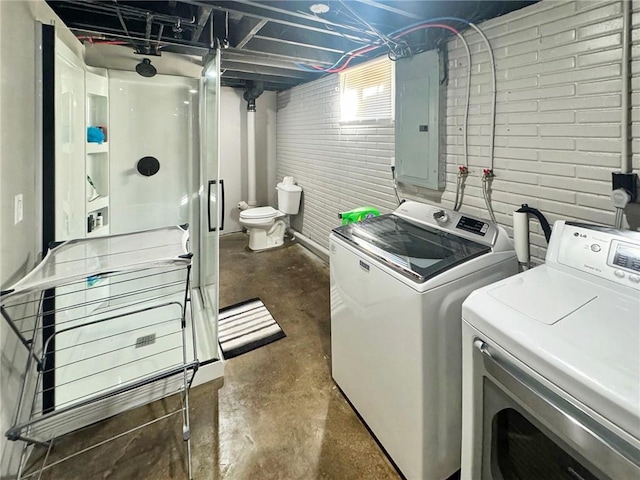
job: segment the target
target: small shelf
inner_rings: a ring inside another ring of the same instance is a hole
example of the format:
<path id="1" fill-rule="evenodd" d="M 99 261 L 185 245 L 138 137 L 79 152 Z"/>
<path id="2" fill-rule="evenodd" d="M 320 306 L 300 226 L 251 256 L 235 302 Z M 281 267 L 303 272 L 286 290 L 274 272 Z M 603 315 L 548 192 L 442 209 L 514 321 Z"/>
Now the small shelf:
<path id="1" fill-rule="evenodd" d="M 109 229 L 108 225 L 104 225 L 104 226 L 95 229 L 90 232 L 87 233 L 87 237 L 95 237 L 107 235 L 109 234 Z"/>
<path id="2" fill-rule="evenodd" d="M 86 218 L 86 226 L 85 226 L 87 237 L 98 236 L 109 234 L 110 230 L 109 225 L 109 209 L 107 205 L 100 208 L 96 208 L 88 207 L 88 212 Z M 102 225 L 98 228 L 95 223 L 99 215 L 102 219 Z"/>
<path id="3" fill-rule="evenodd" d="M 95 192 L 101 197 L 108 197 L 109 193 L 109 155 L 105 152 L 98 153 L 88 154 L 86 160 L 86 175 L 90 178 L 95 188 Z M 86 196 L 88 201 L 94 194 L 94 190 L 87 179 Z"/>
<path id="4" fill-rule="evenodd" d="M 90 155 L 100 153 L 108 153 L 109 149 L 108 142 L 105 142 L 101 144 L 96 143 L 92 142 L 87 142 L 86 145 L 86 151 L 88 155 Z"/>
<path id="5" fill-rule="evenodd" d="M 104 134 L 104 140 L 102 144 L 85 141 L 85 171 L 86 175 L 85 200 L 85 232 L 87 237 L 98 237 L 110 234 L 110 178 L 109 137 L 108 133 L 109 117 L 109 84 L 106 70 L 97 70 L 90 69 L 85 76 L 86 111 L 85 128 L 94 127 L 100 128 Z M 101 226 L 96 225 L 99 215 Z"/>
<path id="6" fill-rule="evenodd" d="M 87 202 L 87 210 L 89 213 L 100 210 L 109 206 L 109 196 L 100 196 L 92 200 Z"/>

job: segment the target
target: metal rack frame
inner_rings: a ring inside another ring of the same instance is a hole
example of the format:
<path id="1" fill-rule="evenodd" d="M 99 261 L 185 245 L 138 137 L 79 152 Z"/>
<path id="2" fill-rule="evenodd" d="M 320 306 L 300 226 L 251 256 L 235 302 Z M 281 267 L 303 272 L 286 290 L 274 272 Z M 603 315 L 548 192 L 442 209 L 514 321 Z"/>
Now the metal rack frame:
<path id="1" fill-rule="evenodd" d="M 0 313 L 27 352 L 18 404 L 11 427 L 5 434 L 9 440 L 24 442 L 18 479 L 31 477 L 81 453 L 178 413 L 182 414 L 182 437 L 186 444 L 188 477 L 192 479 L 189 407 L 189 390 L 199 366 L 190 293 L 191 255 L 188 251 L 188 225 L 122 235 L 69 241 L 53 245 L 44 260 L 28 275 L 10 289 L 0 292 Z M 171 395 L 180 394 L 180 408 L 51 463 L 46 464 L 55 439 L 117 414 Z M 48 451 L 41 465 L 27 465 L 30 445 L 44 445 Z"/>

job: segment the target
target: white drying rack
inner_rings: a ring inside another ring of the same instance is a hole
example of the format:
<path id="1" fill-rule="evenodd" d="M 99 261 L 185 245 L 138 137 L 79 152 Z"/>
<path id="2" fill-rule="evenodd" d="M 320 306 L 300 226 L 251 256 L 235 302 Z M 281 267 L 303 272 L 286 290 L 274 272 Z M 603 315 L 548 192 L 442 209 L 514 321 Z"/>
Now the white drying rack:
<path id="1" fill-rule="evenodd" d="M 181 397 L 180 408 L 133 430 L 181 412 L 183 417 L 183 438 L 186 442 L 188 475 L 191 479 L 191 455 L 188 392 L 199 365 L 190 299 L 190 275 L 192 254 L 188 250 L 188 226 L 184 225 L 121 235 L 74 240 L 54 244 L 40 264 L 19 282 L 0 293 L 0 313 L 26 350 L 22 385 L 12 427 L 4 434 L 9 440 L 24 442 L 18 478 L 27 478 L 54 466 L 77 453 L 47 464 L 48 452 L 42 465 L 26 468 L 29 445 L 44 445 L 50 449 L 56 438 L 119 413 L 176 393 Z"/>

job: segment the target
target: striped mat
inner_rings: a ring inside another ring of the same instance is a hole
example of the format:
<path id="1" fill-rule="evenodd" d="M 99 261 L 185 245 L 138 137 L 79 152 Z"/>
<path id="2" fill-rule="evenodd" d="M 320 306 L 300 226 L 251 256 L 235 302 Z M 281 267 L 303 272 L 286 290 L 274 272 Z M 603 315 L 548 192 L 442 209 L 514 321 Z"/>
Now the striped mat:
<path id="1" fill-rule="evenodd" d="M 285 337 L 286 335 L 263 303 L 259 298 L 254 298 L 219 310 L 218 330 L 219 342 L 225 359 L 232 358 Z"/>

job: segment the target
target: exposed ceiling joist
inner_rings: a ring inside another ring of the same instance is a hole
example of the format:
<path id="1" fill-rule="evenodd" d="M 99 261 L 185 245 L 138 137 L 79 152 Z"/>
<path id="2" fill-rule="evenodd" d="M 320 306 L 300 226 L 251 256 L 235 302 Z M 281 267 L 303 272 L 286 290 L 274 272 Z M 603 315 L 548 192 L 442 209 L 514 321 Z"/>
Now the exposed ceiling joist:
<path id="1" fill-rule="evenodd" d="M 264 27 L 269 20 L 262 19 L 237 43 L 236 48 L 241 49 Z"/>
<path id="2" fill-rule="evenodd" d="M 130 6 L 115 2 L 108 2 L 93 0 L 66 0 L 61 8 L 80 11 L 94 14 L 98 12 L 108 16 L 119 17 L 130 20 L 146 21 L 149 10 Z M 163 23 L 167 25 L 173 25 L 178 19 L 183 27 L 195 28 L 195 19 L 191 18 L 186 18 L 175 15 L 170 15 L 159 13 L 153 13 L 155 23 Z"/>
<path id="3" fill-rule="evenodd" d="M 298 62 L 315 63 L 328 66 L 333 64 L 333 61 L 321 60 L 296 56 L 290 56 L 280 53 L 276 53 L 252 50 L 246 48 L 241 50 L 233 48 L 229 48 L 224 51 L 223 55 L 236 54 L 240 56 L 247 56 L 251 58 L 270 60 L 280 63 L 289 63 L 294 64 Z"/>
<path id="4" fill-rule="evenodd" d="M 238 3 L 278 14 L 279 15 L 294 17 L 304 21 L 320 23 L 333 28 L 337 28 L 343 30 L 349 30 L 356 33 L 368 35 L 374 37 L 376 36 L 375 32 L 363 30 L 363 29 L 349 25 L 332 22 L 316 15 L 296 12 L 276 7 L 270 4 L 256 2 L 251 0 L 237 0 Z"/>
<path id="5" fill-rule="evenodd" d="M 213 8 L 209 6 L 199 6 L 198 9 L 197 22 L 196 20 L 197 25 L 196 29 L 192 33 L 191 40 L 196 42 L 198 41 L 211 14 Z"/>
<path id="6" fill-rule="evenodd" d="M 284 38 L 277 38 L 259 35 L 255 35 L 254 38 L 258 40 L 262 40 L 280 43 L 290 45 L 313 49 L 342 54 L 344 52 L 338 49 L 312 44 L 283 39 Z"/>
<path id="7" fill-rule="evenodd" d="M 389 12 L 402 16 L 416 20 L 422 20 L 423 17 L 407 11 L 399 9 L 378 1 L 372 0 L 356 0 L 363 4 L 367 5 Z M 395 3 L 402 4 L 401 2 L 397 2 Z"/>
<path id="8" fill-rule="evenodd" d="M 312 73 L 308 73 L 298 70 L 298 71 L 267 66 L 251 64 L 244 62 L 239 62 L 228 59 L 221 57 L 222 64 L 221 68 L 222 68 L 236 72 L 253 73 L 278 77 L 284 77 L 308 81 L 317 78 L 317 75 Z"/>
<path id="9" fill-rule="evenodd" d="M 262 81 L 267 89 L 284 90 L 324 75 L 322 68 L 316 70 L 307 66 L 316 65 L 327 67 L 344 65 L 345 53 L 375 44 L 381 48 L 371 49 L 351 61 L 350 66 L 386 53 L 391 47 L 381 40 L 393 32 L 398 32 L 425 19 L 437 17 L 459 17 L 478 23 L 536 2 L 531 0 L 317 0 L 329 8 L 311 10 L 312 0 L 146 0 L 45 0 L 77 35 L 88 41 L 121 44 L 123 49 L 133 48 L 137 53 L 161 54 L 165 52 L 194 56 L 205 60 L 211 56 L 215 45 L 220 47 L 224 73 L 221 77 L 222 85 L 242 87 L 248 81 Z M 440 46 L 452 34 L 445 32 L 435 35 L 409 34 L 405 37 L 407 56 Z"/>
<path id="10" fill-rule="evenodd" d="M 278 59 L 274 59 L 256 55 L 248 55 L 240 53 L 235 53 L 225 50 L 222 54 L 222 59 L 226 61 L 227 60 L 235 62 L 245 63 L 251 65 L 257 65 L 297 71 L 302 71 L 295 64 L 296 60 L 292 60 L 288 62 Z"/>
<path id="11" fill-rule="evenodd" d="M 362 42 L 370 42 L 372 37 L 359 36 L 335 30 L 331 30 L 314 26 L 304 23 L 299 23 L 292 20 L 288 20 L 274 15 L 267 15 L 263 13 L 257 13 L 255 8 L 251 11 L 246 11 L 238 8 L 238 2 L 232 2 L 237 8 L 232 8 L 225 5 L 212 5 L 213 9 L 218 11 L 232 13 L 262 20 L 265 19 L 271 22 L 294 27 L 306 30 L 313 31 L 329 35 L 342 37 L 353 41 Z M 198 0 L 182 0 L 186 3 L 194 5 L 211 5 Z M 333 22 L 326 22 L 331 26 Z"/>
<path id="12" fill-rule="evenodd" d="M 284 89 L 301 83 L 295 79 L 287 77 L 273 77 L 273 76 L 244 72 L 241 73 L 228 70 L 223 73 L 220 77 L 227 79 L 248 80 L 259 81 L 267 83 L 282 85 L 282 89 Z"/>
<path id="13" fill-rule="evenodd" d="M 121 30 L 110 28 L 102 27 L 101 30 L 92 30 L 93 25 L 78 23 L 70 23 L 67 27 L 77 35 L 92 36 L 98 37 L 106 35 L 111 38 L 122 39 L 124 42 L 128 40 L 139 41 L 144 41 L 144 35 L 131 32 L 131 36 L 122 35 Z M 203 44 L 194 45 L 193 43 L 177 39 L 173 39 L 169 41 L 165 40 L 160 41 L 156 40 L 160 44 L 160 48 L 163 50 L 168 46 L 179 48 L 183 48 L 186 50 L 191 50 L 191 52 L 180 52 L 190 55 L 204 55 L 208 54 L 210 50 L 208 46 Z"/>

